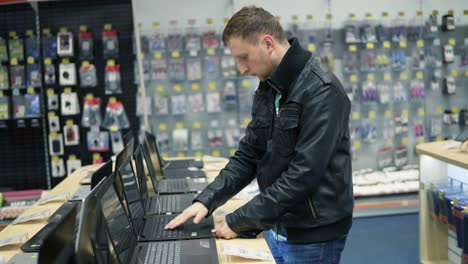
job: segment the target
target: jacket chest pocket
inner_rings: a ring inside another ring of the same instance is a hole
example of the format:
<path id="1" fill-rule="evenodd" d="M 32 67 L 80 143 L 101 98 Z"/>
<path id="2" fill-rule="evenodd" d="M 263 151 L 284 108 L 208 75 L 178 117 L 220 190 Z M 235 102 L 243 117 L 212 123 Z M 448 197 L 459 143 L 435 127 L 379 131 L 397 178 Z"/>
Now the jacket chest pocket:
<path id="1" fill-rule="evenodd" d="M 277 152 L 283 156 L 288 156 L 292 154 L 294 150 L 297 138 L 299 120 L 299 116 L 300 112 L 298 108 L 282 108 L 280 110 L 279 117 L 275 121 L 275 128 L 273 134 L 273 147 Z"/>
<path id="2" fill-rule="evenodd" d="M 256 145 L 261 146 L 263 150 L 266 150 L 266 145 L 269 138 L 269 132 L 271 120 L 271 116 L 267 115 L 259 114 L 254 114 L 250 125 L 252 129 L 254 132 L 251 136 L 251 137 L 253 141 L 252 143 Z"/>

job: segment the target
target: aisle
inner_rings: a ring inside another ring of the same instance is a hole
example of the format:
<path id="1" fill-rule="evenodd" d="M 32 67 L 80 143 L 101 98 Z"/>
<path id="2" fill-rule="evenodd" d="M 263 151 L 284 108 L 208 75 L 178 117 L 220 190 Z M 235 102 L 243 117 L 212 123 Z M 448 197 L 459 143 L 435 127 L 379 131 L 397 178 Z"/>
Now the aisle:
<path id="1" fill-rule="evenodd" d="M 414 264 L 419 263 L 419 241 L 418 214 L 401 215 L 380 217 L 359 218 L 354 219 L 352 228 L 342 258 L 341 264 Z"/>

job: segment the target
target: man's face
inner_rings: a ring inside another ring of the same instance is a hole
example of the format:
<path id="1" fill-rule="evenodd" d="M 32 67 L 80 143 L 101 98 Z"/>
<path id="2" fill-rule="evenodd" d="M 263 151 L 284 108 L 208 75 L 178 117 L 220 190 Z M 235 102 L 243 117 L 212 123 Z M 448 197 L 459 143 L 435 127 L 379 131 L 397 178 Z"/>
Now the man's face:
<path id="1" fill-rule="evenodd" d="M 260 35 L 255 43 L 243 39 L 240 37 L 234 36 L 229 39 L 228 46 L 231 52 L 231 54 L 235 59 L 238 65 L 240 73 L 248 75 L 255 76 L 261 80 L 261 81 L 265 81 L 272 73 L 275 67 L 274 66 L 271 59 L 271 50 L 268 49 L 265 42 Z"/>

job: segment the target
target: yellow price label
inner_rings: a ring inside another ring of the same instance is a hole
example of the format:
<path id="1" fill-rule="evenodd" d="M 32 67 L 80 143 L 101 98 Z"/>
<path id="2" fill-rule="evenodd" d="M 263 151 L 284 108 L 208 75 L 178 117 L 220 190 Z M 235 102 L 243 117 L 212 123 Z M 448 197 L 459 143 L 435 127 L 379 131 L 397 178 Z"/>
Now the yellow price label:
<path id="1" fill-rule="evenodd" d="M 85 96 L 86 100 L 91 100 L 95 97 L 94 96 L 93 94 L 86 94 L 86 98 Z"/>
<path id="2" fill-rule="evenodd" d="M 350 77 L 350 81 L 353 82 L 357 82 L 358 80 L 358 76 L 356 75 L 351 75 Z"/>
<path id="3" fill-rule="evenodd" d="M 93 157 L 93 160 L 100 160 L 101 159 L 101 155 L 98 153 L 94 153 L 92 157 Z"/>
<path id="4" fill-rule="evenodd" d="M 61 27 L 59 30 L 60 33 L 64 33 L 68 32 L 68 29 L 65 27 Z"/>
<path id="5" fill-rule="evenodd" d="M 9 34 L 10 37 L 12 38 L 16 37 L 16 32 L 14 31 L 10 31 Z"/>
<path id="6" fill-rule="evenodd" d="M 72 90 L 71 88 L 65 88 L 64 91 L 64 93 L 69 94 L 73 91 Z"/>
<path id="7" fill-rule="evenodd" d="M 250 82 L 247 80 L 243 80 L 242 82 L 242 86 L 245 87 L 249 87 L 250 86 Z"/>
<path id="8" fill-rule="evenodd" d="M 386 141 L 386 146 L 391 147 L 393 146 L 393 140 L 390 140 L 390 139 Z"/>
<path id="9" fill-rule="evenodd" d="M 423 12 L 421 11 L 417 11 L 417 15 L 418 17 L 422 17 L 423 16 Z"/>
<path id="10" fill-rule="evenodd" d="M 327 15 L 326 13 L 326 19 L 328 20 L 332 20 L 333 18 L 332 14 L 328 13 Z"/>
<path id="11" fill-rule="evenodd" d="M 137 25 L 137 27 L 140 31 L 142 28 L 142 24 L 140 21 Z"/>
<path id="12" fill-rule="evenodd" d="M 173 51 L 171 54 L 172 57 L 176 58 L 180 57 L 180 53 L 177 51 Z"/>
<path id="13" fill-rule="evenodd" d="M 403 138 L 401 141 L 402 145 L 406 145 L 405 146 L 409 144 L 409 139 L 407 138 Z"/>
<path id="14" fill-rule="evenodd" d="M 468 10 L 464 10 L 463 13 L 464 15 L 468 15 Z"/>
<path id="15" fill-rule="evenodd" d="M 53 156 L 52 159 L 52 161 L 56 162 L 59 161 L 59 157 L 57 156 Z"/>
<path id="16" fill-rule="evenodd" d="M 423 138 L 418 138 L 418 144 L 421 144 L 425 142 L 425 139 Z"/>
<path id="17" fill-rule="evenodd" d="M 55 117 L 55 112 L 48 112 L 48 117 L 51 118 Z"/>
<path id="18" fill-rule="evenodd" d="M 316 50 L 316 45 L 314 44 L 308 44 L 308 47 L 307 47 L 310 52 L 315 52 Z"/>
<path id="19" fill-rule="evenodd" d="M 3 97 L 4 95 L 3 91 L 0 91 L 0 97 Z"/>
<path id="20" fill-rule="evenodd" d="M 198 158 L 199 158 L 203 157 L 203 153 L 201 152 L 195 152 L 194 156 Z"/>
<path id="21" fill-rule="evenodd" d="M 229 22 L 229 18 L 224 18 L 223 20 L 224 24 L 227 24 Z"/>
<path id="22" fill-rule="evenodd" d="M 392 116 L 392 115 L 391 111 L 385 111 L 384 116 L 387 118 L 391 118 Z"/>
<path id="23" fill-rule="evenodd" d="M 454 10 L 448 10 L 448 14 L 453 16 L 454 14 Z"/>
<path id="24" fill-rule="evenodd" d="M 465 71 L 465 76 L 468 76 L 468 70 Z"/>
<path id="25" fill-rule="evenodd" d="M 87 26 L 83 25 L 80 25 L 79 30 L 80 32 L 84 32 L 87 31 Z"/>
<path id="26" fill-rule="evenodd" d="M 158 22 L 153 22 L 152 27 L 153 25 L 153 29 L 159 29 L 160 25 L 160 23 Z"/>
<path id="27" fill-rule="evenodd" d="M 229 152 L 230 156 L 234 156 L 236 152 L 236 149 L 231 149 Z"/>
<path id="28" fill-rule="evenodd" d="M 444 192 L 440 191 L 438 193 L 438 198 L 442 200 L 443 198 L 443 193 Z"/>
<path id="29" fill-rule="evenodd" d="M 454 38 L 450 38 L 448 42 L 450 45 L 455 46 L 456 44 L 456 40 Z"/>
<path id="30" fill-rule="evenodd" d="M 48 58 L 44 60 L 44 64 L 47 65 L 51 65 L 52 62 L 50 58 Z"/>
<path id="31" fill-rule="evenodd" d="M 385 41 L 383 44 L 383 47 L 386 49 L 390 49 L 391 47 L 391 45 L 389 41 Z"/>
<path id="32" fill-rule="evenodd" d="M 177 123 L 176 124 L 176 129 L 183 129 L 184 128 L 184 124 L 179 122 Z"/>
<path id="33" fill-rule="evenodd" d="M 367 74 L 367 80 L 370 81 L 374 81 L 375 77 L 373 74 L 369 74 L 368 76 Z"/>
<path id="34" fill-rule="evenodd" d="M 208 84 L 208 88 L 212 90 L 216 89 L 216 83 L 211 82 L 211 83 Z"/>
<path id="35" fill-rule="evenodd" d="M 369 118 L 371 119 L 375 119 L 376 117 L 376 112 L 374 111 L 370 111 L 368 115 Z"/>
<path id="36" fill-rule="evenodd" d="M 156 91 L 160 93 L 164 92 L 164 86 L 160 85 L 159 84 L 156 88 Z"/>
<path id="37" fill-rule="evenodd" d="M 50 135 L 50 137 L 54 138 L 58 136 L 59 135 L 55 132 L 52 132 Z"/>
<path id="38" fill-rule="evenodd" d="M 313 20 L 313 15 L 310 15 L 310 14 L 306 16 L 306 19 L 309 21 Z"/>
<path id="39" fill-rule="evenodd" d="M 457 70 L 453 70 L 452 69 L 451 74 L 453 77 L 457 77 L 458 75 L 458 71 Z"/>
<path id="40" fill-rule="evenodd" d="M 405 118 L 407 118 L 409 113 L 408 110 L 403 110 L 402 112 L 402 116 Z"/>
<path id="41" fill-rule="evenodd" d="M 353 146 L 354 149 L 358 149 L 362 146 L 361 145 L 360 141 L 354 141 Z"/>
<path id="42" fill-rule="evenodd" d="M 401 73 L 400 75 L 400 79 L 403 80 L 407 80 L 408 79 L 408 75 L 405 73 Z"/>
<path id="43" fill-rule="evenodd" d="M 199 122 L 194 122 L 193 127 L 197 129 L 201 128 L 201 123 Z"/>
<path id="44" fill-rule="evenodd" d="M 42 31 L 43 35 L 49 35 L 50 33 L 50 29 L 48 28 L 44 28 Z"/>
<path id="45" fill-rule="evenodd" d="M 436 141 L 440 141 L 439 142 L 443 140 L 441 136 L 438 136 L 436 139 Z"/>
<path id="46" fill-rule="evenodd" d="M 350 45 L 348 48 L 349 51 L 352 52 L 356 52 L 357 50 L 357 46 L 355 45 Z"/>
<path id="47" fill-rule="evenodd" d="M 145 58 L 145 54 L 144 53 L 140 53 L 140 58 L 143 60 Z"/>
<path id="48" fill-rule="evenodd" d="M 458 206 L 458 199 L 456 198 L 453 199 L 453 204 L 456 206 Z"/>
<path id="49" fill-rule="evenodd" d="M 199 84 L 198 83 L 194 83 L 191 85 L 191 89 L 195 91 L 199 90 L 200 88 Z"/>
<path id="50" fill-rule="evenodd" d="M 12 58 L 14 59 L 11 59 L 10 64 L 13 65 L 17 65 L 18 64 L 18 60 L 16 58 Z"/>
<path id="51" fill-rule="evenodd" d="M 26 36 L 30 37 L 33 36 L 34 33 L 33 30 L 26 30 L 26 34 L 25 32 Z"/>
<path id="52" fill-rule="evenodd" d="M 384 75 L 384 79 L 385 81 L 389 81 L 393 78 L 392 77 L 391 73 L 385 73 Z"/>
<path id="53" fill-rule="evenodd" d="M 373 17 L 374 16 L 370 13 L 366 13 L 365 16 L 367 19 L 372 19 Z"/>
<path id="54" fill-rule="evenodd" d="M 181 85 L 174 85 L 173 88 L 174 91 L 179 92 L 183 89 L 182 88 Z"/>
<path id="55" fill-rule="evenodd" d="M 423 108 L 419 108 L 418 111 L 418 115 L 420 116 L 424 116 L 425 114 L 425 110 Z"/>
<path id="56" fill-rule="evenodd" d="M 354 13 L 350 13 L 349 16 L 350 19 L 355 19 L 355 14 Z"/>
<path id="57" fill-rule="evenodd" d="M 35 61 L 33 57 L 28 57 L 27 59 L 27 63 L 30 64 L 34 64 Z"/>
<path id="58" fill-rule="evenodd" d="M 116 97 L 110 97 L 109 99 L 109 103 L 114 104 L 118 101 L 117 100 Z"/>
<path id="59" fill-rule="evenodd" d="M 113 132 L 115 132 L 119 130 L 119 127 L 117 125 L 113 125 L 110 127 L 110 131 Z"/>
<path id="60" fill-rule="evenodd" d="M 397 14 L 401 17 L 404 17 L 405 15 L 405 13 L 404 12 L 400 12 Z"/>
<path id="61" fill-rule="evenodd" d="M 83 61 L 82 64 L 82 66 L 86 68 L 90 66 L 90 62 L 88 61 Z"/>
<path id="62" fill-rule="evenodd" d="M 159 53 L 154 53 L 153 56 L 155 59 L 161 59 L 162 58 L 162 54 L 158 52 Z"/>
<path id="63" fill-rule="evenodd" d="M 206 24 L 210 25 L 213 24 L 213 19 L 211 18 L 207 18 L 206 20 Z"/>
<path id="64" fill-rule="evenodd" d="M 417 43 L 417 47 L 422 48 L 424 47 L 424 41 L 422 40 L 418 40 Z"/>
<path id="65" fill-rule="evenodd" d="M 374 49 L 374 43 L 367 43 L 366 46 L 367 49 Z"/>
<path id="66" fill-rule="evenodd" d="M 439 14 L 439 11 L 437 10 L 433 10 L 432 13 L 435 17 L 436 16 Z"/>
<path id="67" fill-rule="evenodd" d="M 168 157 L 168 155 L 166 154 L 164 154 L 162 155 L 163 159 L 167 159 Z"/>
<path id="68" fill-rule="evenodd" d="M 245 118 L 244 120 L 243 118 L 243 123 L 244 125 L 248 125 L 249 124 L 251 120 L 249 118 Z"/>
<path id="69" fill-rule="evenodd" d="M 210 55 L 215 55 L 215 50 L 213 48 L 209 48 L 208 50 L 207 48 L 207 54 Z"/>
<path id="70" fill-rule="evenodd" d="M 137 89 L 137 93 L 141 94 L 143 91 L 142 87 L 138 87 Z"/>
<path id="71" fill-rule="evenodd" d="M 76 155 L 69 155 L 68 160 L 76 160 L 77 159 Z"/>
<path id="72" fill-rule="evenodd" d="M 69 64 L 70 63 L 70 59 L 66 58 L 64 58 L 63 60 L 62 58 L 62 63 L 65 64 Z"/>
<path id="73" fill-rule="evenodd" d="M 437 107 L 439 108 L 436 108 L 436 113 L 437 113 L 441 114 L 443 111 L 441 107 Z"/>
<path id="74" fill-rule="evenodd" d="M 453 113 L 458 113 L 459 112 L 459 108 L 457 107 L 453 107 L 452 110 Z"/>
<path id="75" fill-rule="evenodd" d="M 112 29 L 112 25 L 110 24 L 105 24 L 104 26 L 104 30 L 111 30 Z"/>
<path id="76" fill-rule="evenodd" d="M 185 154 L 181 152 L 179 152 L 178 154 L 177 152 L 177 157 L 181 158 L 186 156 L 185 155 Z"/>
<path id="77" fill-rule="evenodd" d="M 159 130 L 162 131 L 166 131 L 167 129 L 167 125 L 165 124 L 160 124 L 159 126 Z"/>
<path id="78" fill-rule="evenodd" d="M 408 205 L 409 207 L 409 202 L 406 200 L 405 200 L 401 202 L 401 206 L 407 207 Z"/>
<path id="79" fill-rule="evenodd" d="M 400 40 L 399 45 L 401 48 L 406 48 L 407 46 L 407 42 L 405 41 L 401 41 Z"/>
<path id="80" fill-rule="evenodd" d="M 388 15 L 388 12 L 382 12 L 382 17 L 388 17 L 389 13 Z"/>
<path id="81" fill-rule="evenodd" d="M 27 89 L 27 93 L 30 94 L 34 94 L 35 92 L 33 87 L 28 87 Z"/>
<path id="82" fill-rule="evenodd" d="M 360 114 L 357 112 L 353 112 L 352 115 L 352 119 L 355 120 L 359 120 L 360 118 Z"/>
<path id="83" fill-rule="evenodd" d="M 298 16 L 297 15 L 293 15 L 291 18 L 293 22 L 294 20 L 294 22 L 298 21 Z"/>
<path id="84" fill-rule="evenodd" d="M 67 126 L 73 126 L 74 122 L 73 124 L 73 120 L 67 120 L 66 123 Z"/>
<path id="85" fill-rule="evenodd" d="M 423 79 L 423 72 L 417 72 L 416 75 L 417 79 Z"/>
<path id="86" fill-rule="evenodd" d="M 217 150 L 216 150 L 212 152 L 212 156 L 219 157 L 220 156 L 220 152 Z"/>

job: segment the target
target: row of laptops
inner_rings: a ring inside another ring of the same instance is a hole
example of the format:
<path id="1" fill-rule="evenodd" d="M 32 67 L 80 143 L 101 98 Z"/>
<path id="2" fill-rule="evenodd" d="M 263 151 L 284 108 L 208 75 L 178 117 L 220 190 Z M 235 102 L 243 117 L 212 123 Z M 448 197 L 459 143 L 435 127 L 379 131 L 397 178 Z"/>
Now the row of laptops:
<path id="1" fill-rule="evenodd" d="M 148 133 L 144 143 L 137 147 L 134 154 L 135 162 L 132 162 L 133 139 L 129 142 L 116 158 L 114 174 L 111 161 L 109 161 L 91 175 L 91 188 L 95 188 L 98 182 L 110 175 L 115 175 L 109 178 L 115 181 L 115 184 L 111 184 L 117 191 L 114 197 L 114 207 L 116 197 L 125 210 L 126 216 L 130 218 L 135 233 L 141 241 L 146 241 L 174 239 L 191 239 L 203 237 L 212 237 L 211 230 L 213 228 L 212 219 L 208 219 L 200 225 L 194 226 L 186 225 L 175 231 L 165 231 L 164 226 L 176 215 L 160 215 L 158 214 L 176 213 L 182 211 L 194 198 L 194 194 L 166 195 L 161 195 L 161 188 L 158 183 L 171 181 L 180 182 L 187 181 L 191 179 L 167 180 L 160 180 L 163 175 L 159 161 L 158 155 L 154 138 Z M 82 223 L 85 216 L 94 215 L 89 213 L 82 213 L 91 207 L 87 206 L 80 207 L 80 203 L 72 202 L 83 200 L 83 205 L 92 200 L 93 192 L 89 191 L 79 194 L 82 198 L 66 203 L 49 218 L 49 223 L 27 243 L 22 246 L 23 251 L 30 252 L 36 252 L 41 250 L 46 238 L 50 237 L 59 224 L 66 220 L 71 208 L 77 208 L 82 212 L 77 220 L 72 237 L 77 237 L 79 228 L 77 223 Z M 162 250 L 166 252 L 169 248 L 175 252 L 179 252 L 181 246 L 188 245 L 188 241 L 179 243 L 164 244 L 159 248 L 148 247 L 155 252 Z M 149 173 L 156 196 L 150 196 L 146 187 L 145 170 Z M 172 189 L 168 186 L 162 188 L 163 193 L 180 193 L 191 192 L 190 188 L 182 189 Z M 206 186 L 206 182 L 193 190 L 201 190 Z M 153 158 L 158 158 L 157 166 L 152 166 Z M 118 236 L 121 231 L 116 233 L 110 232 L 109 237 Z M 111 223 L 115 222 L 114 216 L 106 220 Z M 118 241 L 127 240 L 132 237 L 128 235 Z M 212 241 L 205 241 L 200 244 L 209 245 Z M 23 261 L 25 256 L 18 255 Z M 175 254 L 176 259 L 181 254 Z M 155 260 L 150 257 L 147 261 Z M 113 188 L 104 188 L 108 191 Z M 125 255 L 119 258 L 126 259 Z M 98 260 L 98 254 L 94 257 Z M 142 263 L 153 263 L 146 261 Z M 24 263 L 22 262 L 10 262 L 14 263 Z M 210 254 L 214 254 L 211 249 Z M 142 262 L 139 257 L 138 262 Z"/>

